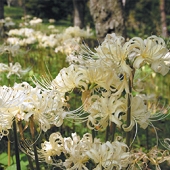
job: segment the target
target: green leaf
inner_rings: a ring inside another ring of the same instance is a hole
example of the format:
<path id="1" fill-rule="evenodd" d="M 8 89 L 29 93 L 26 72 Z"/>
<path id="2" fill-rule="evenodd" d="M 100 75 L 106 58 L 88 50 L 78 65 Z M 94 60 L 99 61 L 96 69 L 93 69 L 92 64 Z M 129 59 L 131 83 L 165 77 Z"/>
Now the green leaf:
<path id="1" fill-rule="evenodd" d="M 7 167 L 6 170 L 17 170 L 16 165 L 17 164 L 13 164 L 13 165 Z"/>
<path id="2" fill-rule="evenodd" d="M 28 161 L 26 155 L 22 153 L 20 155 L 20 161 L 21 169 L 23 170 L 27 170 Z M 0 156 L 0 164 L 2 164 L 6 166 L 8 165 L 8 157 L 7 153 L 1 153 Z M 6 170 L 11 170 L 9 169 L 14 170 L 16 169 L 16 162 L 15 155 L 12 157 L 10 157 L 11 166 L 7 167 Z"/>
<path id="3" fill-rule="evenodd" d="M 7 153 L 1 153 L 0 156 L 0 164 L 7 165 L 8 165 L 8 157 Z M 12 158 L 10 158 L 11 163 L 12 162 Z"/>

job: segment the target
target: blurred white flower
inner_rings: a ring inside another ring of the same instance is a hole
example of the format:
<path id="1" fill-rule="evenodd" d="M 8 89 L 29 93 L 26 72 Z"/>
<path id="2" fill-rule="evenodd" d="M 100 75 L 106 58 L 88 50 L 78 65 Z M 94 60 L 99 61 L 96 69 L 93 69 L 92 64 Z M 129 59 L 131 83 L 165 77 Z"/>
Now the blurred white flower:
<path id="1" fill-rule="evenodd" d="M 20 46 L 17 44 L 13 44 L 15 45 L 1 45 L 0 48 L 0 52 L 1 54 L 5 53 L 9 53 L 10 54 L 14 57 L 15 57 L 15 55 L 19 52 Z"/>
<path id="2" fill-rule="evenodd" d="M 40 18 L 38 18 L 34 17 L 33 19 L 29 21 L 30 25 L 33 26 L 37 25 L 42 23 L 43 20 Z"/>
<path id="3" fill-rule="evenodd" d="M 35 31 L 31 28 L 22 28 L 20 29 L 13 29 L 8 32 L 8 35 L 11 36 L 17 35 L 18 36 L 29 37 L 33 35 Z"/>
<path id="4" fill-rule="evenodd" d="M 50 25 L 49 24 L 48 29 L 55 29 L 55 26 L 54 25 Z"/>
<path id="5" fill-rule="evenodd" d="M 8 37 L 7 39 L 7 43 L 13 45 L 14 45 L 21 44 L 19 43 L 20 39 L 16 37 Z"/>
<path id="6" fill-rule="evenodd" d="M 55 23 L 56 22 L 55 19 L 49 19 L 49 21 L 48 19 L 49 23 Z"/>

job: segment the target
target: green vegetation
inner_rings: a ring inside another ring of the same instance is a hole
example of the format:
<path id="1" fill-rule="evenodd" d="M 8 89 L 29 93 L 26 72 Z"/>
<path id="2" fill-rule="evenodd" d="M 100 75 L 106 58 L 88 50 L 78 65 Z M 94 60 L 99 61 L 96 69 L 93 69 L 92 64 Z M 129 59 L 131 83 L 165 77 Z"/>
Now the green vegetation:
<path id="1" fill-rule="evenodd" d="M 10 6 L 12 7 L 5 6 L 4 13 L 5 11 L 4 16 L 7 17 L 11 17 L 17 25 L 18 24 L 19 24 L 21 20 L 21 16 L 22 18 L 24 16 L 24 12 L 23 8 L 21 8 Z"/>

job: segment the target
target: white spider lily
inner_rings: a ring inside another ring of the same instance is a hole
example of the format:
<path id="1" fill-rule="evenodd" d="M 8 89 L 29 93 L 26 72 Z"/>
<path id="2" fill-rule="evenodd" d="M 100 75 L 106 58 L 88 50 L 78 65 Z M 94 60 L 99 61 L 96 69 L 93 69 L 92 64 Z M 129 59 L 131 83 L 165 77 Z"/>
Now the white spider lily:
<path id="1" fill-rule="evenodd" d="M 43 131 L 47 131 L 51 126 L 51 124 L 58 126 L 61 126 L 65 117 L 66 116 L 62 108 L 63 107 L 63 103 L 59 94 L 55 91 L 51 90 L 52 91 L 47 90 L 43 90 L 36 88 L 32 88 L 30 94 L 28 94 L 27 98 L 20 106 L 20 114 L 23 120 L 24 119 L 25 121 L 29 121 L 29 118 L 33 115 L 35 121 L 40 123 L 41 127 Z"/>
<path id="2" fill-rule="evenodd" d="M 8 65 L 3 63 L 0 63 L 0 73 L 3 72 L 9 71 L 8 70 Z"/>
<path id="3" fill-rule="evenodd" d="M 131 123 L 129 127 L 127 127 L 123 125 L 123 129 L 126 131 L 130 131 L 137 122 L 139 124 L 141 128 L 146 129 L 148 126 L 150 122 L 150 119 L 151 115 L 149 111 L 148 112 L 148 108 L 144 101 L 140 96 L 137 96 L 133 97 L 132 95 L 131 100 Z M 128 116 L 124 115 L 122 117 L 125 121 L 127 117 Z M 127 104 L 126 105 L 127 107 Z"/>
<path id="4" fill-rule="evenodd" d="M 18 88 L 18 84 L 16 82 L 15 85 L 13 87 L 1 86 L 0 87 L 0 108 L 10 108 L 18 105 L 25 99 L 26 95 L 25 95 L 27 91 L 27 89 L 22 90 Z"/>
<path id="5" fill-rule="evenodd" d="M 76 73 L 78 68 L 76 66 L 72 65 L 71 65 L 67 68 L 63 68 L 57 76 L 52 82 L 53 83 L 51 83 L 53 87 L 54 87 L 61 92 L 66 92 L 70 91 L 75 88 L 77 83 L 76 82 Z"/>
<path id="6" fill-rule="evenodd" d="M 163 60 L 157 60 L 159 61 L 154 61 L 151 65 L 151 67 L 154 71 L 163 75 L 164 77 L 169 71 L 169 66 L 167 65 L 166 64 Z"/>
<path id="7" fill-rule="evenodd" d="M 122 122 L 121 121 L 121 117 L 122 113 L 126 113 L 125 111 L 126 107 L 124 103 L 125 102 L 123 102 L 113 95 L 112 95 L 108 97 L 101 97 L 94 95 L 89 98 L 88 103 L 89 105 L 87 111 L 91 114 L 88 116 L 88 120 L 87 124 L 90 129 L 97 128 L 101 129 L 100 130 L 105 128 L 112 122 L 113 122 L 119 127 L 121 127 Z"/>
<path id="8" fill-rule="evenodd" d="M 88 170 L 88 169 L 85 165 L 85 164 L 88 160 L 88 156 L 86 155 L 86 151 L 91 147 L 92 137 L 91 135 L 87 134 L 86 133 L 80 141 L 80 137 L 75 133 L 72 134 L 72 139 L 70 138 L 64 138 L 64 147 L 65 149 L 64 154 L 67 155 L 68 155 L 64 163 L 63 164 L 66 168 L 67 169 L 73 170 L 75 169 L 80 170 L 85 169 L 83 170 Z"/>
<path id="9" fill-rule="evenodd" d="M 89 88 L 97 88 L 101 87 L 107 90 L 109 90 L 112 83 L 113 83 L 114 77 L 113 71 L 110 69 L 106 69 L 100 66 L 96 66 L 98 67 L 92 67 L 86 68 L 88 67 L 82 67 L 77 70 L 77 81 L 80 87 L 81 85 L 85 88 L 82 89 L 88 90 Z M 94 84 L 94 87 L 93 86 Z"/>
<path id="10" fill-rule="evenodd" d="M 2 45 L 0 48 L 0 54 L 7 53 L 11 54 L 14 58 L 15 56 L 18 52 L 20 47 L 17 43 L 17 45 L 11 45 L 5 46 L 7 45 Z"/>
<path id="11" fill-rule="evenodd" d="M 58 132 L 56 133 L 52 133 L 49 138 L 49 142 L 45 141 L 45 142 L 41 144 L 41 149 L 38 150 L 39 155 L 39 159 L 48 163 L 53 163 L 52 157 L 58 155 L 56 156 L 60 156 L 61 152 L 63 152 L 63 148 L 64 140 L 60 133 Z"/>
<path id="12" fill-rule="evenodd" d="M 128 82 L 129 76 L 131 76 L 132 72 L 132 68 L 127 63 L 128 59 L 129 61 L 128 56 L 131 52 L 131 43 L 124 43 L 124 39 L 123 37 L 119 37 L 114 34 L 108 34 L 106 38 L 102 44 L 97 48 L 96 47 L 96 52 L 92 52 L 87 46 L 85 46 L 84 55 L 85 60 L 84 61 L 84 65 L 85 67 L 81 69 L 80 74 L 78 78 L 82 78 L 83 82 L 87 82 L 84 80 L 86 79 L 88 84 L 89 83 L 95 84 L 108 90 L 108 89 L 116 93 L 114 94 L 117 95 L 121 95 L 121 94 L 124 90 L 128 93 L 129 93 Z M 86 89 L 87 91 L 87 87 L 85 87 Z M 80 56 L 79 59 L 80 61 Z M 78 62 L 81 63 L 83 62 Z"/>
<path id="13" fill-rule="evenodd" d="M 12 127 L 13 119 L 14 117 L 12 113 L 8 112 L 0 111 L 0 118 L 1 116 L 0 123 L 0 136 L 7 136 L 9 133 L 9 129 L 13 128 Z"/>
<path id="14" fill-rule="evenodd" d="M 93 160 L 95 164 L 97 164 L 96 168 L 92 169 L 95 170 L 102 170 L 103 168 L 107 170 L 111 169 L 115 169 L 116 168 L 117 170 L 127 167 L 129 162 L 129 156 L 130 156 L 129 152 L 126 152 L 127 147 L 124 143 L 116 141 L 112 143 L 111 144 L 108 140 L 106 143 L 100 144 L 93 143 L 93 144 L 90 150 L 85 153 L 89 156 L 89 158 Z"/>
<path id="15" fill-rule="evenodd" d="M 93 143 L 91 134 L 87 133 L 83 135 L 82 140 L 76 133 L 72 133 L 72 138 L 69 137 L 63 138 L 59 132 L 57 132 L 50 135 L 49 142 L 45 141 L 45 142 L 41 144 L 42 149 L 38 149 L 38 151 L 39 157 L 41 161 L 45 161 L 50 164 L 53 164 L 57 166 L 61 166 L 67 168 L 65 169 L 74 170 L 88 170 L 86 163 L 90 160 L 94 162 L 96 167 L 94 169 L 98 170 L 103 168 L 107 170 L 113 169 L 114 168 L 119 169 L 127 167 L 129 163 L 130 159 L 130 153 L 126 150 L 128 149 L 127 145 L 122 142 L 117 141 L 117 140 L 111 143 L 108 141 L 105 143 L 101 143 L 99 139 L 95 138 Z M 55 156 L 59 156 L 60 160 L 61 153 L 63 153 L 62 157 L 64 156 L 65 158 L 66 159 L 62 162 L 58 160 L 55 160 Z M 29 148 L 29 152 L 32 153 L 30 149 L 30 146 Z"/>
<path id="16" fill-rule="evenodd" d="M 29 71 L 30 71 L 30 68 L 28 68 L 24 70 L 22 68 L 20 64 L 21 63 L 16 62 L 14 65 L 11 63 L 10 63 L 8 68 L 7 71 L 8 71 L 7 78 L 9 79 L 12 74 L 14 74 L 18 76 L 19 77 L 20 77 L 25 74 Z"/>
<path id="17" fill-rule="evenodd" d="M 21 63 L 16 62 L 15 64 L 9 63 L 9 67 L 7 64 L 1 63 L 0 64 L 0 73 L 3 72 L 8 72 L 7 77 L 9 79 L 11 75 L 15 74 L 16 75 L 19 77 L 23 76 L 25 74 L 29 71 L 30 71 L 30 68 L 28 68 L 24 70 L 22 68 L 20 64 Z"/>
<path id="18" fill-rule="evenodd" d="M 0 118 L 1 116 L 0 123 L 0 133 L 2 136 L 7 135 L 8 135 L 9 131 L 7 130 L 11 129 L 14 117 L 17 115 L 18 111 L 18 106 L 25 100 L 27 92 L 27 89 L 23 87 L 23 89 L 19 88 L 20 84 L 14 83 L 16 84 L 12 87 L 2 86 L 0 88 Z"/>
<path id="19" fill-rule="evenodd" d="M 128 55 L 131 52 L 127 49 L 129 49 L 129 43 L 124 43 L 124 38 L 120 36 L 116 36 L 113 32 L 113 34 L 108 34 L 105 39 L 103 43 L 97 48 L 96 49 L 98 57 L 101 59 L 107 58 L 112 60 L 113 64 L 114 63 L 122 69 L 122 73 L 126 73 L 127 75 L 131 75 L 131 70 L 130 66 L 126 64 L 126 62 Z"/>
<path id="20" fill-rule="evenodd" d="M 167 66 L 165 61 L 167 60 L 164 56 L 168 53 L 168 49 L 166 48 L 164 40 L 161 38 L 153 35 L 153 36 L 148 37 L 147 39 L 143 41 L 141 38 L 137 37 L 131 39 L 130 42 L 132 43 L 133 49 L 133 50 L 136 54 L 136 56 L 133 65 L 134 68 L 139 68 L 146 62 L 150 64 L 151 64 L 151 68 L 156 72 L 163 74 L 161 75 L 165 75 L 168 73 L 169 69 L 169 67 Z"/>

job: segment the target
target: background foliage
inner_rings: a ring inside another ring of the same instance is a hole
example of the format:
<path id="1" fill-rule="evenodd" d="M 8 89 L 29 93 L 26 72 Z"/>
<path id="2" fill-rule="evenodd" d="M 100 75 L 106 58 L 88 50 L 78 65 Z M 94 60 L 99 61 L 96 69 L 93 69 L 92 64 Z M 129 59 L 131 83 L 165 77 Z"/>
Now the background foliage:
<path id="1" fill-rule="evenodd" d="M 26 11 L 27 11 L 34 16 L 36 16 L 42 18 L 55 18 L 57 20 L 61 19 L 65 19 L 69 16 L 72 15 L 73 9 L 73 7 L 72 0 L 61 1 L 55 0 L 27 0 L 25 1 L 25 5 Z"/>

